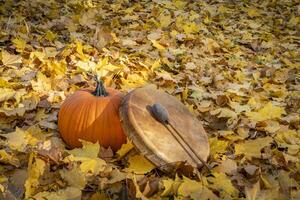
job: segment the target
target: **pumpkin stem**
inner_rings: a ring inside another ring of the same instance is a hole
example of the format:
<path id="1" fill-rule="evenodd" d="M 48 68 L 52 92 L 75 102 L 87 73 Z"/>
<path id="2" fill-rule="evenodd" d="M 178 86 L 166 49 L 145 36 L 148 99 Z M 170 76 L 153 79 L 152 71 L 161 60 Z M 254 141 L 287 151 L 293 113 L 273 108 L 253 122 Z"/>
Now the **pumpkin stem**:
<path id="1" fill-rule="evenodd" d="M 104 86 L 102 81 L 99 77 L 95 76 L 95 79 L 97 83 L 96 88 L 94 92 L 92 94 L 96 96 L 108 96 L 108 94 Z"/>

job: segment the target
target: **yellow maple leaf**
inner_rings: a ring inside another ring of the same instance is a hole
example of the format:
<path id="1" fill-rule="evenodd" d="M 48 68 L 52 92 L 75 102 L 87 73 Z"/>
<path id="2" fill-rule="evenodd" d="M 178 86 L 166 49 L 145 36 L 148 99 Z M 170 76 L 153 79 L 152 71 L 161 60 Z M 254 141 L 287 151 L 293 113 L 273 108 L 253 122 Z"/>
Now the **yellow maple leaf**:
<path id="1" fill-rule="evenodd" d="M 159 19 L 160 21 L 160 25 L 162 28 L 166 28 L 167 27 L 172 23 L 171 15 L 169 14 L 162 14 L 163 15 L 160 15 Z"/>
<path id="2" fill-rule="evenodd" d="M 16 38 L 12 40 L 12 41 L 14 45 L 17 49 L 18 52 L 21 52 L 25 49 L 26 45 L 26 41 L 21 38 Z"/>
<path id="3" fill-rule="evenodd" d="M 269 91 L 269 95 L 275 97 L 282 98 L 284 99 L 288 94 L 287 90 L 284 85 L 277 85 L 269 83 L 267 83 L 263 85 L 264 91 L 265 89 L 268 93 Z"/>
<path id="4" fill-rule="evenodd" d="M 8 163 L 17 167 L 19 167 L 20 166 L 20 162 L 18 158 L 11 154 L 9 154 L 3 149 L 1 149 L 0 152 L 0 161 L 3 163 Z"/>
<path id="5" fill-rule="evenodd" d="M 209 54 L 213 55 L 215 51 L 217 51 L 220 47 L 220 45 L 214 40 L 210 38 L 205 38 L 207 39 L 203 40 L 203 42 L 205 46 L 206 51 L 210 53 Z"/>
<path id="6" fill-rule="evenodd" d="M 132 179 L 133 175 L 134 174 L 119 171 L 118 169 L 115 169 L 111 171 L 110 175 L 110 179 L 108 181 L 109 184 L 113 184 L 121 181 L 127 179 Z"/>
<path id="7" fill-rule="evenodd" d="M 15 131 L 10 133 L 5 134 L 1 134 L 1 136 L 5 137 L 7 139 L 6 143 L 11 149 L 16 150 L 21 152 L 25 152 L 27 144 L 33 146 L 37 144 L 38 140 L 38 139 L 34 137 L 28 132 L 21 129 L 17 127 Z"/>
<path id="8" fill-rule="evenodd" d="M 9 100 L 14 98 L 16 93 L 16 91 L 12 89 L 6 88 L 0 88 L 0 102 Z"/>
<path id="9" fill-rule="evenodd" d="M 25 197 L 26 199 L 30 197 L 31 195 L 35 193 L 36 189 L 39 184 L 39 179 L 40 177 L 44 172 L 46 165 L 45 161 L 36 157 L 34 153 L 31 153 L 30 156 L 28 164 L 28 177 L 25 183 Z"/>
<path id="10" fill-rule="evenodd" d="M 203 186 L 201 183 L 202 182 L 195 181 L 188 178 L 184 176 L 183 179 L 182 185 L 181 183 L 178 189 L 178 195 L 182 196 L 187 197 L 196 192 L 200 192 L 198 191 L 202 190 Z"/>
<path id="11" fill-rule="evenodd" d="M 179 9 L 183 9 L 185 7 L 188 2 L 180 0 L 174 0 L 173 3 L 175 7 Z"/>
<path id="12" fill-rule="evenodd" d="M 34 198 L 32 199 L 43 200 L 41 199 L 56 200 L 68 200 L 72 199 L 73 200 L 77 200 L 81 199 L 81 197 L 82 193 L 80 189 L 75 187 L 67 187 L 67 188 L 59 190 L 55 192 L 50 192 L 46 191 L 38 193 L 32 197 Z"/>
<path id="13" fill-rule="evenodd" d="M 216 158 L 218 155 L 219 154 L 225 153 L 228 145 L 230 143 L 227 141 L 221 140 L 216 137 L 212 137 L 214 138 L 209 138 L 210 149 L 210 153 L 212 157 Z"/>
<path id="14" fill-rule="evenodd" d="M 97 143 L 92 143 L 87 141 L 81 140 L 83 146 L 81 147 L 83 148 L 76 148 L 72 150 L 66 151 L 74 157 L 69 158 L 69 160 L 74 161 L 78 161 L 87 160 L 91 158 L 98 158 L 98 155 L 100 150 L 100 146 L 97 141 Z M 66 157 L 65 160 L 68 160 L 68 157 Z"/>
<path id="15" fill-rule="evenodd" d="M 257 128 L 256 126 L 257 130 L 262 130 L 266 131 L 270 133 L 274 133 L 280 129 L 281 127 L 279 122 L 278 121 L 270 120 L 265 120 L 265 121 L 260 123 L 258 127 Z"/>
<path id="16" fill-rule="evenodd" d="M 190 22 L 192 23 L 187 23 L 183 25 L 183 29 L 186 35 L 187 34 L 191 34 L 198 33 L 200 30 L 200 26 L 195 23 L 196 22 Z"/>
<path id="17" fill-rule="evenodd" d="M 22 57 L 19 55 L 15 55 L 11 54 L 6 51 L 2 50 L 1 55 L 1 60 L 3 64 L 4 65 L 8 67 L 10 67 L 16 69 L 21 65 L 22 61 Z"/>
<path id="18" fill-rule="evenodd" d="M 249 8 L 247 11 L 247 13 L 251 18 L 260 16 L 259 10 L 258 10 L 254 8 Z"/>
<path id="19" fill-rule="evenodd" d="M 270 137 L 265 137 L 263 138 L 258 138 L 254 140 L 249 140 L 242 142 L 239 143 L 235 145 L 235 154 L 237 155 L 244 154 L 246 158 L 252 159 L 250 158 L 254 157 L 257 158 L 261 158 L 261 150 L 265 147 L 269 145 L 274 140 Z"/>
<path id="20" fill-rule="evenodd" d="M 97 175 L 99 172 L 104 170 L 107 165 L 105 161 L 99 158 L 98 156 L 100 149 L 100 145 L 97 143 L 92 143 L 87 141 L 81 140 L 82 144 L 82 148 L 76 148 L 72 150 L 67 151 L 70 155 L 65 158 L 64 157 L 64 162 L 69 163 L 67 162 L 77 161 L 81 161 L 79 168 L 80 168 L 81 172 L 85 174 L 90 173 Z"/>
<path id="21" fill-rule="evenodd" d="M 241 105 L 237 102 L 230 101 L 229 104 L 230 107 L 234 109 L 236 113 L 247 112 L 249 112 L 251 110 L 249 105 Z"/>
<path id="22" fill-rule="evenodd" d="M 153 168 L 154 170 L 155 166 L 143 156 L 141 155 L 134 155 L 136 156 L 132 156 L 128 159 L 129 165 L 129 167 L 125 170 L 136 173 L 137 174 L 144 174 L 150 172 Z"/>
<path id="23" fill-rule="evenodd" d="M 75 65 L 75 67 L 76 65 L 79 71 L 83 71 L 87 72 L 94 71 L 96 67 L 96 63 L 92 61 L 83 61 L 79 60 Z"/>
<path id="24" fill-rule="evenodd" d="M 246 115 L 251 119 L 255 121 L 262 121 L 270 119 L 278 119 L 282 116 L 280 115 L 286 114 L 284 108 L 276 106 L 273 105 L 272 102 L 268 102 L 265 106 L 256 112 L 246 112 Z"/>
<path id="25" fill-rule="evenodd" d="M 122 85 L 121 86 L 123 90 L 135 88 L 146 84 L 146 79 L 142 76 L 136 73 L 132 74 L 129 74 L 125 80 L 125 78 L 121 78 L 122 82 Z"/>
<path id="26" fill-rule="evenodd" d="M 222 5 L 218 7 L 218 12 L 221 13 L 225 13 L 230 12 L 230 9 L 229 8 L 224 6 L 225 5 Z"/>
<path id="27" fill-rule="evenodd" d="M 298 25 L 299 26 L 300 21 L 300 17 L 292 16 L 289 21 L 288 24 L 290 27 L 293 27 Z"/>
<path id="28" fill-rule="evenodd" d="M 165 47 L 161 45 L 158 41 L 154 40 L 149 40 L 151 41 L 153 46 L 157 48 L 159 50 L 165 50 Z"/>
<path id="29" fill-rule="evenodd" d="M 211 111 L 212 116 L 213 115 L 217 115 L 219 119 L 220 118 L 233 118 L 233 119 L 237 118 L 237 114 L 233 111 L 227 108 L 218 108 L 218 109 Z"/>
<path id="30" fill-rule="evenodd" d="M 34 51 L 32 52 L 30 52 L 30 59 L 33 60 L 36 58 L 40 60 L 38 61 L 44 62 L 47 57 L 45 53 L 46 52 Z"/>
<path id="31" fill-rule="evenodd" d="M 82 173 L 78 167 L 75 167 L 69 170 L 65 169 L 60 170 L 60 174 L 62 178 L 66 181 L 67 181 L 68 185 L 74 187 L 81 189 L 83 189 L 85 186 L 87 182 L 85 175 Z"/>
<path id="32" fill-rule="evenodd" d="M 11 88 L 13 84 L 7 81 L 6 78 L 2 77 L 0 77 L 0 87 L 3 88 Z"/>
<path id="33" fill-rule="evenodd" d="M 133 181 L 135 188 L 136 192 L 135 193 L 135 197 L 138 199 L 144 200 L 148 200 L 148 198 L 140 191 L 140 187 L 138 183 L 135 175 L 133 175 L 132 181 Z"/>
<path id="34" fill-rule="evenodd" d="M 8 178 L 4 176 L 1 175 L 0 178 L 0 184 L 1 182 L 0 187 L 0 192 L 4 193 L 6 191 L 6 187 L 2 184 L 4 183 L 6 184 L 6 183 L 8 180 Z"/>
<path id="35" fill-rule="evenodd" d="M 153 71 L 158 68 L 161 67 L 161 61 L 162 60 L 158 59 L 152 64 L 150 69 L 152 70 L 150 71 Z"/>
<path id="36" fill-rule="evenodd" d="M 10 107 L 4 106 L 1 108 L 0 109 L 0 113 L 4 113 L 7 116 L 23 116 L 25 114 L 26 110 L 23 104 L 20 104 L 16 107 Z"/>
<path id="37" fill-rule="evenodd" d="M 104 62 L 102 62 L 98 63 L 95 67 L 95 70 L 94 70 L 97 75 L 101 77 L 103 77 L 107 76 L 111 74 L 115 74 L 121 71 L 125 67 L 121 65 L 114 65 L 110 63 L 104 64 L 102 63 Z"/>
<path id="38" fill-rule="evenodd" d="M 294 63 L 289 60 L 290 59 L 285 58 L 281 58 L 280 60 L 289 67 L 294 68 L 298 68 L 299 70 L 300 66 L 300 62 L 298 62 Z"/>
<path id="39" fill-rule="evenodd" d="M 99 174 L 99 172 L 104 170 L 107 165 L 105 161 L 99 158 L 93 158 L 95 159 L 90 159 L 82 161 L 82 163 L 80 165 L 80 170 L 84 173 L 91 173 L 95 175 Z"/>
<path id="40" fill-rule="evenodd" d="M 293 130 L 287 129 L 289 130 L 284 131 L 280 131 L 276 133 L 275 139 L 276 141 L 280 147 L 288 148 L 287 154 L 288 153 L 292 155 L 297 155 L 300 151 L 300 134 Z"/>
<path id="41" fill-rule="evenodd" d="M 171 196 L 177 194 L 178 189 L 179 187 L 182 182 L 183 181 L 179 179 L 177 175 L 176 174 L 175 180 L 171 179 L 166 179 L 162 180 L 162 185 L 164 186 L 164 190 L 161 194 L 162 197 Z"/>
<path id="42" fill-rule="evenodd" d="M 49 30 L 47 30 L 45 34 L 45 38 L 50 41 L 52 41 L 56 39 L 57 35 L 51 31 Z"/>
<path id="43" fill-rule="evenodd" d="M 233 185 L 230 179 L 223 173 L 214 172 L 211 174 L 215 177 L 208 177 L 208 181 L 212 184 L 209 184 L 209 188 L 215 189 L 216 190 L 220 192 L 220 197 L 224 198 L 227 197 L 238 197 L 239 192 Z"/>
<path id="44" fill-rule="evenodd" d="M 33 90 L 34 90 L 42 94 L 44 94 L 48 92 L 52 89 L 51 84 L 51 80 L 42 73 L 40 72 L 38 72 L 36 76 L 37 80 L 36 81 L 34 80 L 31 81 L 32 86 Z"/>
<path id="45" fill-rule="evenodd" d="M 77 41 L 76 42 L 76 51 L 78 55 L 78 56 L 81 60 L 86 61 L 88 57 L 83 53 L 83 46 L 81 42 Z"/>
<path id="46" fill-rule="evenodd" d="M 178 195 L 184 197 L 190 197 L 194 200 L 205 199 L 216 200 L 218 199 L 216 195 L 214 195 L 212 191 L 205 187 L 203 183 L 193 180 L 190 179 L 184 176 L 183 177 L 183 181 L 180 185 L 178 189 Z"/>
<path id="47" fill-rule="evenodd" d="M 134 148 L 134 147 L 131 141 L 127 139 L 127 142 L 121 146 L 121 148 L 115 153 L 118 154 L 118 158 L 122 158 L 123 157 L 130 151 Z"/>
<path id="48" fill-rule="evenodd" d="M 259 99 L 252 97 L 251 96 L 247 103 L 247 105 L 248 105 L 253 109 L 257 109 L 261 107 L 261 103 L 260 103 Z"/>
<path id="49" fill-rule="evenodd" d="M 52 61 L 54 62 L 47 62 L 47 66 L 50 70 L 54 72 L 54 74 L 59 75 L 65 75 L 65 73 L 67 70 L 67 64 L 64 62 Z"/>

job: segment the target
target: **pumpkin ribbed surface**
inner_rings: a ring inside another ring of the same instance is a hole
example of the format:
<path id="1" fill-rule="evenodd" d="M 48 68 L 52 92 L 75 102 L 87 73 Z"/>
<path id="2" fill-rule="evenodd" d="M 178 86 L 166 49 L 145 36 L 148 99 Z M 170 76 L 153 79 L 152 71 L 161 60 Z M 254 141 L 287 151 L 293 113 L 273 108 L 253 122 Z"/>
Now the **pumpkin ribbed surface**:
<path id="1" fill-rule="evenodd" d="M 120 148 L 122 144 L 126 142 L 126 137 L 121 126 L 120 120 L 118 112 L 120 102 L 123 96 L 121 93 L 116 90 L 111 88 L 107 88 L 108 96 L 94 96 L 91 90 L 86 89 L 77 91 L 66 99 L 62 106 L 61 106 L 58 118 L 58 125 L 61 136 L 66 143 L 72 147 L 81 147 L 80 139 L 92 142 L 99 142 L 100 145 L 106 148 L 111 147 L 115 152 Z"/>

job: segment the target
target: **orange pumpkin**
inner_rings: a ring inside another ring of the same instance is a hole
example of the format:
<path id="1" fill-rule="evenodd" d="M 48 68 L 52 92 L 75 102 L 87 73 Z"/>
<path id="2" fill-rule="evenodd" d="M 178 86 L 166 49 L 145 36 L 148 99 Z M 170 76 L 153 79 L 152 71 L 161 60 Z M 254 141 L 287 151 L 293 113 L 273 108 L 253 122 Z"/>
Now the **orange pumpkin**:
<path id="1" fill-rule="evenodd" d="M 110 88 L 105 89 L 101 80 L 97 80 L 97 86 L 95 91 L 88 89 L 79 90 L 67 98 L 61 106 L 58 117 L 58 127 L 63 140 L 72 148 L 81 146 L 79 139 L 81 139 L 92 142 L 99 142 L 100 145 L 106 148 L 110 146 L 115 152 L 120 148 L 122 144 L 126 142 L 126 137 L 121 126 L 118 109 L 123 95 L 117 90 Z"/>

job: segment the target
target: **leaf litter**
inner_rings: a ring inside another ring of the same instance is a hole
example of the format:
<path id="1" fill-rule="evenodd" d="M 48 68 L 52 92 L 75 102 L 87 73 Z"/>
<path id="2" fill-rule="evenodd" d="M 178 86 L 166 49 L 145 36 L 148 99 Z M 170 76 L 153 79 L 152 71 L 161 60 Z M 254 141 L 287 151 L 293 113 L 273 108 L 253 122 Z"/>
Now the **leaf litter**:
<path id="1" fill-rule="evenodd" d="M 300 129 L 300 94 L 299 25 L 300 6 L 298 1 L 252 1 L 248 2 L 160 0 L 150 1 L 86 1 L 82 0 L 62 1 L 20 1 L 6 0 L 0 7 L 0 143 L 0 198 L 66 199 L 300 199 Z M 166 173 L 163 166 L 155 167 L 140 155 L 132 152 L 133 147 L 130 141 L 115 155 L 109 150 L 105 150 L 98 145 L 83 141 L 83 147 L 71 150 L 62 142 L 57 129 L 57 114 L 62 101 L 69 95 L 80 88 L 92 86 L 91 72 L 103 77 L 106 85 L 117 88 L 125 92 L 146 84 L 152 84 L 179 98 L 199 119 L 207 131 L 212 152 L 207 163 L 213 168 L 210 172 L 195 169 L 179 164 L 172 172 Z"/>

